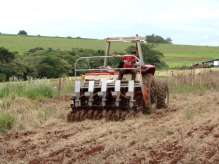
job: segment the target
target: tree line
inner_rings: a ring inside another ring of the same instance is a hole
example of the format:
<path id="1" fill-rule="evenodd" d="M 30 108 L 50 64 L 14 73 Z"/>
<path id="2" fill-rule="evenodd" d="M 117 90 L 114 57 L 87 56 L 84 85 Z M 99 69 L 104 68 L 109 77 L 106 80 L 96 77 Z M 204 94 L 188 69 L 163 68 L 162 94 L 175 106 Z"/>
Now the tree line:
<path id="1" fill-rule="evenodd" d="M 172 39 L 169 37 L 165 38 L 159 35 L 151 34 L 153 35 L 147 35 L 145 36 L 145 40 L 147 43 L 158 44 L 172 44 Z M 19 35 L 27 36 L 29 34 L 24 30 L 18 30 L 20 31 L 16 34 Z M 81 39 L 81 37 L 76 37 L 76 39 Z M 69 36 L 67 38 L 69 39 L 73 38 Z M 39 34 L 38 36 L 40 36 Z"/>
<path id="2" fill-rule="evenodd" d="M 29 50 L 24 54 L 18 54 L 17 52 L 13 52 L 3 47 L 0 47 L 0 81 L 9 81 L 11 77 L 15 77 L 18 79 L 27 80 L 30 78 L 56 78 L 66 76 L 70 76 L 74 75 L 74 64 L 77 59 L 82 56 L 104 56 L 104 50 L 98 50 L 86 49 L 74 48 L 70 50 L 62 50 L 58 49 L 46 48 L 37 47 Z M 163 54 L 160 52 L 153 49 L 150 45 L 142 44 L 143 55 L 145 63 L 154 64 L 159 68 L 167 67 L 166 63 L 163 60 Z M 94 59 L 89 62 L 85 60 L 78 63 L 78 68 L 94 68 L 103 65 L 103 59 Z M 117 67 L 119 63 L 119 59 L 114 59 L 110 61 L 108 63 L 114 67 Z M 130 50 L 130 46 L 126 51 L 128 52 Z M 118 52 L 118 54 L 124 54 L 119 52 Z"/>
<path id="3" fill-rule="evenodd" d="M 148 35 L 145 37 L 145 41 L 146 39 L 147 43 L 160 44 L 160 43 L 163 44 L 161 43 L 166 44 L 172 44 L 172 39 L 169 37 L 165 38 L 161 36 L 153 34 L 152 35 Z"/>

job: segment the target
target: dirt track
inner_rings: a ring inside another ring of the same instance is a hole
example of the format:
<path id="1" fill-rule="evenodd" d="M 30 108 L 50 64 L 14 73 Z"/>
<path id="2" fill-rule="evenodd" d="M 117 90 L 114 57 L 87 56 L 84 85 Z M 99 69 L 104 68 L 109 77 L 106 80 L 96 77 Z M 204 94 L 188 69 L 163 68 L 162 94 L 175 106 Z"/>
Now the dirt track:
<path id="1" fill-rule="evenodd" d="M 89 120 L 77 123 L 56 122 L 47 124 L 40 128 L 30 131 L 15 133 L 10 133 L 6 135 L 0 135 L 0 163 L 30 163 L 34 164 L 43 163 L 134 163 L 149 163 L 153 164 L 162 163 L 219 163 L 219 116 L 218 112 L 219 108 L 219 93 L 209 93 L 204 95 L 180 95 L 172 96 L 172 100 L 170 106 L 167 110 L 160 111 L 150 115 L 145 116 L 141 116 L 137 119 L 132 119 L 121 122 L 89 121 Z"/>

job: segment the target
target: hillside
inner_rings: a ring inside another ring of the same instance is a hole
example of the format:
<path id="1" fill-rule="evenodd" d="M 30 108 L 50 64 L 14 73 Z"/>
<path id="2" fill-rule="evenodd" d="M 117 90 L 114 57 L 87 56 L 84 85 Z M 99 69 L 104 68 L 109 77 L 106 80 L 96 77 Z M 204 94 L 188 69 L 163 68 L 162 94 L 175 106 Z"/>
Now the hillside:
<path id="1" fill-rule="evenodd" d="M 6 35 L 0 35 L 0 45 L 9 49 L 13 51 L 17 51 L 21 54 L 24 54 L 24 52 L 32 48 L 38 47 L 49 48 L 59 49 L 64 50 L 68 50 L 72 48 L 78 48 L 101 49 L 105 49 L 105 43 L 103 40 L 91 39 L 77 39 L 73 38 L 55 37 L 32 36 L 28 36 Z M 168 64 L 172 67 L 186 65 L 190 65 L 190 64 L 214 58 L 219 58 L 219 47 L 200 46 L 180 45 L 174 45 L 162 44 L 155 47 L 155 48 L 164 53 L 165 59 Z M 118 43 L 113 46 L 113 51 L 121 51 L 125 49 L 129 44 L 120 44 Z"/>

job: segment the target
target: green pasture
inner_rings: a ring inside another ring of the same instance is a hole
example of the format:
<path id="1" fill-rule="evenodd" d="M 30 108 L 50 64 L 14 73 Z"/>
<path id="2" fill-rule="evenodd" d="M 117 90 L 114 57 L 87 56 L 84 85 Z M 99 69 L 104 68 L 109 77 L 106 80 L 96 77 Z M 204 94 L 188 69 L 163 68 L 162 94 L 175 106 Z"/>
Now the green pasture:
<path id="1" fill-rule="evenodd" d="M 219 58 L 219 47 L 203 46 L 182 45 L 176 45 L 160 44 L 155 48 L 162 52 L 165 56 L 165 59 L 168 64 L 172 67 L 182 66 L 186 65 L 190 65 L 201 61 L 205 61 L 213 59 Z"/>
<path id="2" fill-rule="evenodd" d="M 105 49 L 105 43 L 103 40 L 93 39 L 81 39 L 58 37 L 34 36 L 29 36 L 7 35 L 0 35 L 0 45 L 13 51 L 17 51 L 19 54 L 23 55 L 28 50 L 36 47 L 51 48 L 65 50 L 69 50 L 73 48 L 77 48 L 100 49 Z M 154 47 L 154 48 L 160 51 L 164 54 L 165 58 L 164 59 L 170 67 L 188 66 L 195 63 L 202 61 L 211 60 L 209 59 L 219 58 L 219 47 L 202 46 L 182 45 L 177 45 L 161 44 Z M 117 51 L 122 52 L 129 44 L 116 43 L 112 47 L 113 51 Z"/>

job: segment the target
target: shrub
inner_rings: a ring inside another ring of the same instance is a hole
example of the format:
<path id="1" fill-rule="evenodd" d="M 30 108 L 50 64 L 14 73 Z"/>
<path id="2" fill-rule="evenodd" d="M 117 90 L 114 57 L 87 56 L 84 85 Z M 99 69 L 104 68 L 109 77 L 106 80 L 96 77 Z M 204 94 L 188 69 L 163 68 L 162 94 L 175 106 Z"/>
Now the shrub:
<path id="1" fill-rule="evenodd" d="M 15 118 L 9 114 L 7 113 L 0 113 L 0 132 L 6 132 L 6 131 L 11 129 L 15 123 Z"/>
<path id="2" fill-rule="evenodd" d="M 0 62 L 1 64 L 8 63 L 12 62 L 15 58 L 15 53 L 11 52 L 7 49 L 3 47 L 0 47 Z"/>

